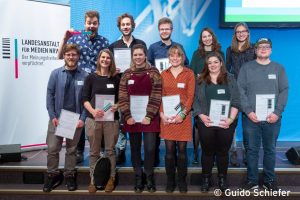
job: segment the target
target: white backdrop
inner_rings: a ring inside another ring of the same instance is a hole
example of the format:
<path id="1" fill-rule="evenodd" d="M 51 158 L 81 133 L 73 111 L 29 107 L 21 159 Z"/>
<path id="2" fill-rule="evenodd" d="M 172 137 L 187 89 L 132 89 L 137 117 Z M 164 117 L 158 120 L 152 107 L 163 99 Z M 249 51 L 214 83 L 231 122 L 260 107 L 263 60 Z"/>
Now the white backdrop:
<path id="1" fill-rule="evenodd" d="M 0 0 L 0 37 L 1 41 L 0 58 L 0 144 L 13 144 L 18 143 L 26 147 L 43 145 L 45 143 L 48 120 L 49 120 L 46 108 L 46 89 L 49 76 L 52 70 L 63 65 L 63 61 L 56 59 L 57 51 L 59 43 L 64 33 L 70 26 L 70 6 L 45 3 L 23 0 Z"/>

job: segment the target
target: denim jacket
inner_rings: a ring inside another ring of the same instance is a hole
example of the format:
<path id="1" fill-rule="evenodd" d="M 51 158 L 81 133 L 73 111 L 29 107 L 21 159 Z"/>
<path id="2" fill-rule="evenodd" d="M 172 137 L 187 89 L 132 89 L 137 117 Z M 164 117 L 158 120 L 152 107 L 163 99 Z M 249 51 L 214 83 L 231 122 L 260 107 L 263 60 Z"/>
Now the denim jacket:
<path id="1" fill-rule="evenodd" d="M 63 107 L 64 98 L 65 86 L 67 78 L 67 73 L 65 67 L 63 66 L 52 71 L 52 72 L 49 79 L 47 87 L 47 97 L 46 101 L 48 113 L 51 120 L 55 118 L 59 118 L 61 111 Z M 75 75 L 75 79 L 76 83 L 75 85 L 76 107 L 76 113 L 80 114 L 80 119 L 85 122 L 86 115 L 86 111 L 83 106 L 82 101 L 82 90 L 84 82 L 85 79 L 88 74 L 84 71 L 77 68 L 77 71 Z"/>

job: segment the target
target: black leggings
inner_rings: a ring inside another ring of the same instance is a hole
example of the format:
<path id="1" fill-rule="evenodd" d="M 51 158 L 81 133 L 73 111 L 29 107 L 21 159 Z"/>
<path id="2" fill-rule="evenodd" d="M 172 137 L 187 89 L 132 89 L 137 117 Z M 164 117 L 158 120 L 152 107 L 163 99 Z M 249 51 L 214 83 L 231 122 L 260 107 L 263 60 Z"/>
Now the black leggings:
<path id="1" fill-rule="evenodd" d="M 178 158 L 186 159 L 187 155 L 186 150 L 187 142 L 185 141 L 181 141 L 165 140 L 166 150 L 166 157 L 169 158 L 175 158 L 177 157 L 176 155 L 178 154 Z"/>
<path id="2" fill-rule="evenodd" d="M 237 119 L 230 125 L 228 129 L 224 129 L 219 127 L 206 127 L 203 123 L 198 120 L 198 132 L 202 149 L 201 163 L 202 165 L 202 173 L 205 174 L 210 175 L 212 171 L 215 155 L 216 157 L 216 161 L 219 174 L 226 175 L 228 167 L 228 153 L 232 142 L 235 129 L 237 124 Z"/>

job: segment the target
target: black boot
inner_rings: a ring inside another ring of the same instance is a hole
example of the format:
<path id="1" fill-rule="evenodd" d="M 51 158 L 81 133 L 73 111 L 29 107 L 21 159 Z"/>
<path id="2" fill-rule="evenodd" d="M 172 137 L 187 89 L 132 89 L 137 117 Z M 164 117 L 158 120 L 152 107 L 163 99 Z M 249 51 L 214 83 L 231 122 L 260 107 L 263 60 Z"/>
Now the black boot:
<path id="1" fill-rule="evenodd" d="M 146 180 L 146 183 L 147 191 L 151 193 L 155 192 L 156 190 L 154 179 L 153 175 L 149 175 Z"/>
<path id="2" fill-rule="evenodd" d="M 177 162 L 178 181 L 179 192 L 182 193 L 186 193 L 188 191 L 187 188 L 187 184 L 186 180 L 187 174 L 187 161 L 186 156 L 180 157 L 179 155 Z"/>
<path id="3" fill-rule="evenodd" d="M 144 188 L 144 186 L 142 176 L 136 175 L 135 178 L 135 185 L 134 190 L 136 193 L 140 193 L 143 192 Z"/>
<path id="4" fill-rule="evenodd" d="M 175 179 L 175 159 L 176 158 L 172 157 L 165 156 L 165 167 L 167 178 L 166 192 L 169 193 L 175 192 L 174 191 L 176 186 Z"/>
<path id="5" fill-rule="evenodd" d="M 63 174 L 60 172 L 56 172 L 58 173 L 47 173 L 47 176 L 43 187 L 43 191 L 46 192 L 50 192 L 61 184 L 63 180 Z"/>
<path id="6" fill-rule="evenodd" d="M 226 175 L 222 174 L 219 174 L 218 177 L 219 178 L 218 183 L 219 188 L 223 193 L 227 188 L 228 190 L 227 180 L 226 179 Z"/>
<path id="7" fill-rule="evenodd" d="M 211 174 L 202 174 L 202 179 L 201 192 L 208 192 L 210 188 L 211 184 L 210 180 L 211 176 Z"/>
<path id="8" fill-rule="evenodd" d="M 116 158 L 116 164 L 119 165 L 125 163 L 126 160 L 125 149 L 123 150 L 118 149 L 118 154 Z"/>
<path id="9" fill-rule="evenodd" d="M 65 177 L 66 184 L 68 191 L 73 191 L 77 190 L 77 184 L 76 177 L 76 173 L 69 173 L 71 174 L 66 174 Z"/>

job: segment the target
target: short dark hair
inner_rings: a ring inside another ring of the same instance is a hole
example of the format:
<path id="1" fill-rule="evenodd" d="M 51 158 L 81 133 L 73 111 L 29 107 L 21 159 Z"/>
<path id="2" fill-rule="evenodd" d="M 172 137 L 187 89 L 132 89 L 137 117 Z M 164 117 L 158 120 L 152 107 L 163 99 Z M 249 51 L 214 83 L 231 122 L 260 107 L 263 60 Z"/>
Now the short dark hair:
<path id="1" fill-rule="evenodd" d="M 131 22 L 132 27 L 133 31 L 135 27 L 135 24 L 133 16 L 127 13 L 125 13 L 121 15 L 117 18 L 117 27 L 120 29 L 122 19 L 127 18 L 129 18 Z"/>

